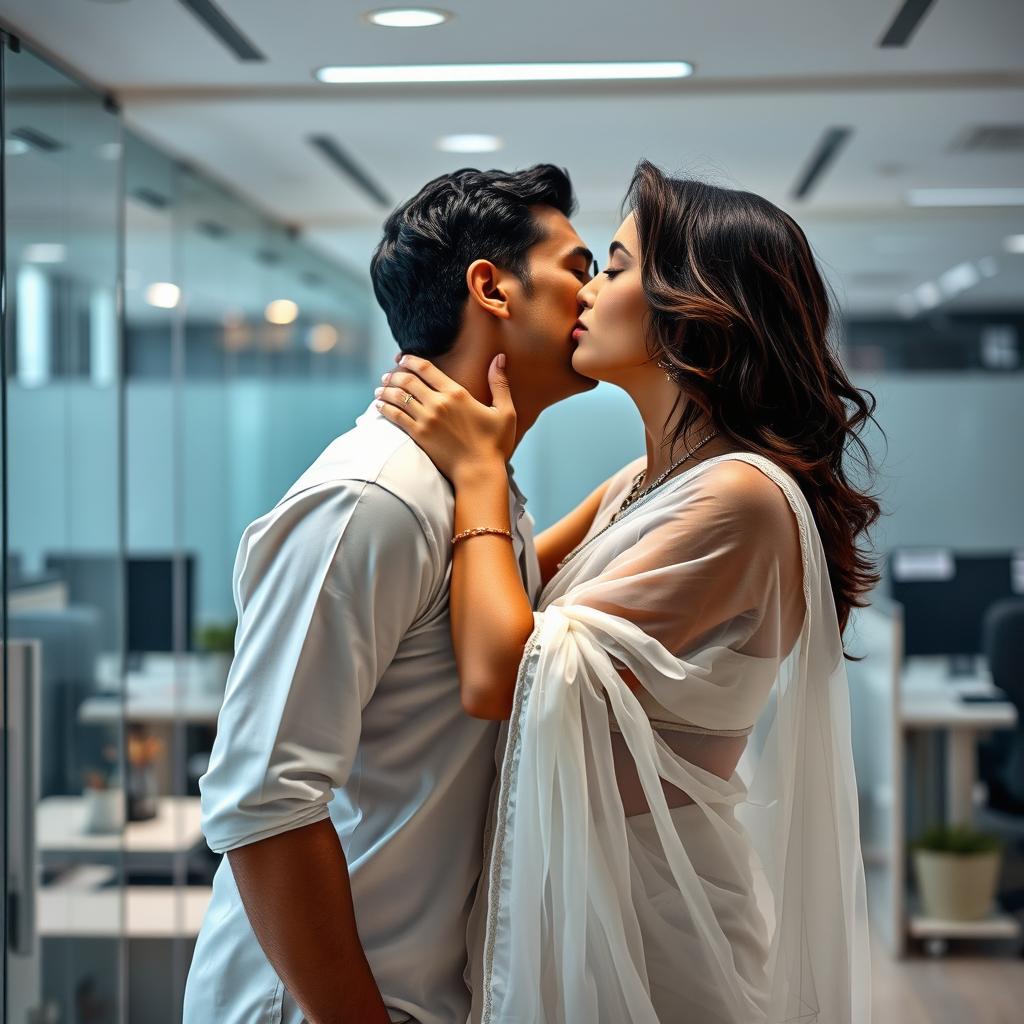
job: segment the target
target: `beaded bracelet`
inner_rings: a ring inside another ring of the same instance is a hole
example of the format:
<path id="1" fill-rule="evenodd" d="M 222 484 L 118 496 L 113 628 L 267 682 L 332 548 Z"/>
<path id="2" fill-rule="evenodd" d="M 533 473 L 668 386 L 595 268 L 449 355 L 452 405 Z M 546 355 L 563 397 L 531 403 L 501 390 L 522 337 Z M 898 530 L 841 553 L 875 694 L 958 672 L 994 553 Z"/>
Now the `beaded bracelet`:
<path id="1" fill-rule="evenodd" d="M 464 530 L 450 539 L 453 545 L 458 542 L 467 538 L 480 535 L 492 534 L 506 537 L 511 540 L 514 538 L 510 531 L 496 528 L 483 527 Z"/>

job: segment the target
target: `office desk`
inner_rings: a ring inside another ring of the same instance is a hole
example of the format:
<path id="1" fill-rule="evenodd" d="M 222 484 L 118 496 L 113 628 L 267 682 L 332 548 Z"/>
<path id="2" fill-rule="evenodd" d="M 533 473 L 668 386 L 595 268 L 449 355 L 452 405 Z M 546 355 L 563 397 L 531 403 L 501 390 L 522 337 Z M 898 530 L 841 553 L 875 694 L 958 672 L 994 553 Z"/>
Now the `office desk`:
<path id="1" fill-rule="evenodd" d="M 967 823 L 971 822 L 976 770 L 976 746 L 978 734 L 998 729 L 1016 728 L 1018 712 L 1010 701 L 983 703 L 966 703 L 960 699 L 962 694 L 1000 695 L 985 672 L 980 672 L 967 676 L 954 676 L 949 674 L 945 659 L 908 658 L 902 674 L 900 693 L 900 718 L 903 731 L 940 730 L 945 731 L 947 752 L 946 781 L 947 813 L 951 822 Z"/>
<path id="2" fill-rule="evenodd" d="M 158 939 L 195 938 L 198 934 L 213 891 L 209 886 L 129 886 L 122 888 L 92 888 L 58 884 L 40 888 L 37 897 L 37 924 L 40 936 L 53 938 Z"/>
<path id="3" fill-rule="evenodd" d="M 964 703 L 961 694 L 1000 696 L 1003 692 L 995 688 L 988 673 L 980 670 L 971 675 L 950 675 L 945 659 L 911 658 L 904 664 L 900 680 L 899 715 L 902 735 L 937 730 L 944 732 L 946 749 L 945 784 L 947 820 L 952 823 L 971 824 L 976 776 L 976 745 L 980 733 L 1017 727 L 1016 707 L 1008 701 Z M 996 905 L 989 916 L 979 921 L 955 922 L 933 919 L 911 909 L 907 921 L 907 934 L 926 942 L 928 950 L 937 954 L 945 950 L 946 940 L 960 938 L 987 939 L 1013 939 L 1020 933 L 1020 925 L 1016 918 L 1003 912 Z"/>
<path id="4" fill-rule="evenodd" d="M 79 721 L 84 724 L 115 724 L 121 721 L 145 723 L 181 723 L 215 725 L 223 698 L 223 693 L 202 691 L 189 687 L 177 687 L 172 684 L 157 684 L 147 688 L 129 689 L 126 700 L 117 694 L 94 696 L 83 701 L 78 712 Z"/>
<path id="5" fill-rule="evenodd" d="M 202 841 L 200 800 L 196 797 L 159 797 L 157 803 L 157 816 L 150 820 L 126 823 L 123 830 L 110 833 L 93 833 L 82 830 L 86 804 L 82 797 L 52 796 L 39 801 L 36 811 L 36 839 L 38 851 L 43 864 L 59 864 L 90 859 L 102 862 L 123 861 L 127 867 L 171 869 Z"/>

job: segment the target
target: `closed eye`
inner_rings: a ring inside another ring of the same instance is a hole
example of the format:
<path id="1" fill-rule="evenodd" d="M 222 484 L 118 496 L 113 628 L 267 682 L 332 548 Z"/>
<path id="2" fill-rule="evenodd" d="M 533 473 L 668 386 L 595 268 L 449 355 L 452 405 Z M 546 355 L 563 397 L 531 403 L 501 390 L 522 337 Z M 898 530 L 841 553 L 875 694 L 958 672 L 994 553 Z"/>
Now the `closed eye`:
<path id="1" fill-rule="evenodd" d="M 624 271 L 620 269 L 615 270 L 608 268 L 601 272 L 606 275 L 609 279 L 613 278 Z"/>

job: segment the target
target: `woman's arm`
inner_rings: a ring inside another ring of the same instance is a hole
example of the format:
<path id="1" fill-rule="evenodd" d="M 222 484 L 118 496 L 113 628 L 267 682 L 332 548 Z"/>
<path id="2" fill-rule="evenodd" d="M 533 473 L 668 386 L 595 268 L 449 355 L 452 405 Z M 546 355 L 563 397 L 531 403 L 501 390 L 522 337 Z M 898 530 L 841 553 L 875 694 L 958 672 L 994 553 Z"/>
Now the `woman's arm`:
<path id="1" fill-rule="evenodd" d="M 559 562 L 581 542 L 591 525 L 612 478 L 610 477 L 593 490 L 578 506 L 536 537 L 536 549 L 541 571 L 542 580 L 545 585 L 554 575 Z"/>
<path id="2" fill-rule="evenodd" d="M 504 719 L 510 716 L 519 666 L 534 623 L 532 603 L 524 587 L 512 542 L 504 536 L 486 534 L 466 538 L 454 545 L 449 602 L 452 636 L 460 680 L 463 707 L 471 716 L 488 719 Z M 455 473 L 452 480 L 455 491 L 455 533 L 483 526 L 510 530 L 507 470 L 503 459 L 480 463 Z"/>
<path id="3" fill-rule="evenodd" d="M 405 355 L 399 368 L 392 372 L 387 386 L 377 390 L 380 413 L 410 435 L 451 482 L 455 492 L 454 534 L 481 527 L 510 531 L 509 488 L 506 464 L 515 442 L 515 412 L 499 356 L 492 364 L 489 379 L 494 405 L 486 407 L 427 360 Z M 483 534 L 454 543 L 449 604 L 452 633 L 464 709 L 476 718 L 501 719 L 510 716 L 518 669 L 534 624 L 532 604 L 522 582 L 512 541 L 508 536 Z"/>

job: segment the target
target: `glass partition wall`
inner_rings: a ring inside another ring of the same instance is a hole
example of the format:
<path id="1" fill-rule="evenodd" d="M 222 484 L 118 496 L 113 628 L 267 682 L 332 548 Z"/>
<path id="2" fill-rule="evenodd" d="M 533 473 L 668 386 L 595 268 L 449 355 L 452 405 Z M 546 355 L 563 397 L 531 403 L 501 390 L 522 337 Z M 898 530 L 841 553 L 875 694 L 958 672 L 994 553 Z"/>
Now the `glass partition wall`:
<path id="1" fill-rule="evenodd" d="M 4 650 L 6 1019 L 13 1023 L 179 1021 L 183 986 L 216 864 L 200 834 L 197 778 L 206 770 L 236 625 L 230 578 L 238 539 L 246 524 L 272 506 L 310 461 L 370 403 L 376 372 L 370 366 L 370 299 L 367 281 L 340 268 L 221 185 L 176 161 L 127 129 L 111 105 L 28 51 L 3 46 L 4 294 L 3 444 L 6 475 L 3 548 Z"/>

